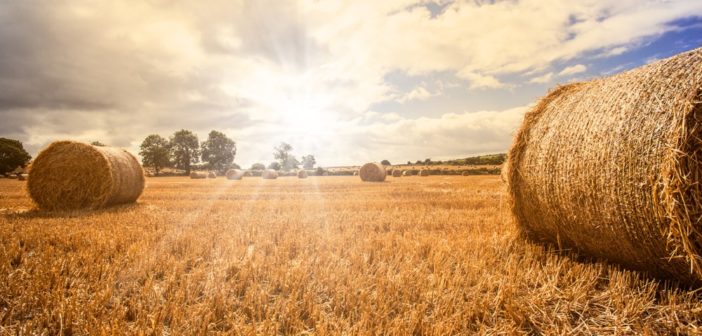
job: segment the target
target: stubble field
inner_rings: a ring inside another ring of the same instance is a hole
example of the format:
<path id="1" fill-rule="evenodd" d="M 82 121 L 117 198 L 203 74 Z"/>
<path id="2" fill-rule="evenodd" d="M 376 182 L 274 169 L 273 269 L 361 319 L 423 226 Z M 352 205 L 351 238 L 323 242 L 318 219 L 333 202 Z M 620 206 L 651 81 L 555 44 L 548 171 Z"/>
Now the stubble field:
<path id="1" fill-rule="evenodd" d="M 160 335 L 207 334 L 345 334 L 349 335 L 558 334 L 694 334 L 702 332 L 702 296 L 694 291 L 600 263 L 581 260 L 566 252 L 559 253 L 523 240 L 510 221 L 502 183 L 497 176 L 436 176 L 391 178 L 386 183 L 363 183 L 356 177 L 327 177 L 229 180 L 191 180 L 177 177 L 147 179 L 147 188 L 138 203 L 91 212 L 49 213 L 36 211 L 25 194 L 23 181 L 0 179 L 0 334 L 156 334 Z"/>

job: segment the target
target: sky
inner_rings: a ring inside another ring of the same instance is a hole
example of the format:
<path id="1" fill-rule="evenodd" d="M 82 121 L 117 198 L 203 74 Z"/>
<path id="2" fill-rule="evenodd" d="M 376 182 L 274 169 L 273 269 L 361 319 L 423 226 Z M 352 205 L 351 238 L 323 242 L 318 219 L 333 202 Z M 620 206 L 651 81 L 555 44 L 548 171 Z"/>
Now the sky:
<path id="1" fill-rule="evenodd" d="M 211 130 L 220 130 L 237 142 L 238 152 L 235 161 L 246 168 L 256 162 L 271 163 L 273 147 L 282 141 L 293 145 L 296 156 L 314 154 L 321 166 L 353 165 L 386 159 L 394 163 L 430 159 L 438 160 L 507 151 L 525 112 L 540 97 L 559 84 L 614 74 L 702 46 L 702 0 L 473 0 L 469 1 L 365 0 L 341 1 L 309 0 L 120 1 L 0 0 L 0 137 L 19 139 L 32 156 L 54 140 L 99 141 L 137 153 L 140 144 L 150 133 L 168 137 L 181 128 L 194 131 L 202 142 Z"/>

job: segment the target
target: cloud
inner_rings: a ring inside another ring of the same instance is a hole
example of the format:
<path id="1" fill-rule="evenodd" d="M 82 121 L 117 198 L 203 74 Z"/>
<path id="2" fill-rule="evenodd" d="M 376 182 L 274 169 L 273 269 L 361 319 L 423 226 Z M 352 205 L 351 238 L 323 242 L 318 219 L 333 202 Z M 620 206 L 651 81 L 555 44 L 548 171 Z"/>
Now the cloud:
<path id="1" fill-rule="evenodd" d="M 588 68 L 584 65 L 580 64 L 575 64 L 577 65 L 569 66 L 567 67 L 560 72 L 559 71 L 558 76 L 562 77 L 569 76 L 586 72 Z"/>
<path id="2" fill-rule="evenodd" d="M 542 84 L 550 82 L 553 78 L 554 77 L 554 73 L 552 71 L 541 76 L 534 77 L 529 80 L 530 83 Z"/>
<path id="3" fill-rule="evenodd" d="M 523 84 L 513 78 L 542 74 L 527 81 L 544 84 L 555 77 L 551 70 L 555 64 L 580 64 L 582 56 L 603 57 L 620 54 L 666 32 L 682 29 L 670 22 L 702 11 L 702 2 L 695 0 L 662 1 L 650 0 L 593 1 L 541 0 L 499 1 L 441 1 L 441 11 L 420 0 L 375 1 L 259 0 L 195 2 L 173 1 L 92 2 L 85 0 L 41 0 L 9 2 L 0 7 L 0 133 L 23 140 L 34 152 L 54 139 L 97 140 L 136 151 L 141 140 L 151 132 L 166 136 L 181 128 L 191 129 L 203 137 L 212 129 L 222 130 L 239 143 L 238 162 L 271 161 L 270 149 L 279 141 L 291 142 L 302 153 L 318 153 L 319 161 L 328 164 L 378 156 L 396 157 L 458 155 L 506 149 L 518 112 L 476 112 L 485 108 L 451 96 L 473 90 L 505 100 L 512 106 L 524 106 L 530 101 L 516 100 L 508 89 Z M 374 106 L 388 100 L 425 107 L 419 116 L 402 109 L 368 114 Z M 452 83 L 446 87 L 403 82 L 403 91 L 386 80 L 391 72 L 426 79 L 426 83 Z M 568 75 L 588 72 L 575 68 Z"/>

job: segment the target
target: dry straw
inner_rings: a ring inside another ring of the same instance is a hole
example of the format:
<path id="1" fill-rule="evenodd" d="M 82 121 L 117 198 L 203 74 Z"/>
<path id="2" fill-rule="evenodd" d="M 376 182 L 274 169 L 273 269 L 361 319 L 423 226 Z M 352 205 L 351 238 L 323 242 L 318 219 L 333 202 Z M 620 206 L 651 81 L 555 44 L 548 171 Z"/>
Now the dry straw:
<path id="1" fill-rule="evenodd" d="M 39 154 L 32 164 L 27 186 L 30 195 L 39 208 L 47 210 L 59 210 L 94 209 L 117 204 L 135 202 L 143 190 L 145 181 L 142 167 L 134 156 L 125 150 L 111 147 L 99 147 L 77 142 L 67 141 L 59 141 L 51 144 Z"/>
<path id="2" fill-rule="evenodd" d="M 297 177 L 301 179 L 304 179 L 308 177 L 308 175 L 307 171 L 303 170 L 299 170 L 297 173 Z"/>
<path id="3" fill-rule="evenodd" d="M 392 176 L 395 177 L 401 177 L 403 172 L 402 171 L 398 169 L 394 169 L 392 172 Z"/>
<path id="4" fill-rule="evenodd" d="M 702 48 L 607 78 L 558 87 L 541 100 L 526 116 L 510 151 L 507 165 L 503 169 L 507 176 L 514 216 L 519 225 L 529 237 L 579 251 L 598 258 L 602 258 L 661 277 L 672 277 L 690 283 L 702 283 L 702 223 L 702 172 L 700 165 L 702 156 Z"/>
<path id="5" fill-rule="evenodd" d="M 228 180 L 240 180 L 244 177 L 245 173 L 241 170 L 237 169 L 228 169 L 225 175 Z"/>
<path id="6" fill-rule="evenodd" d="M 196 172 L 194 171 L 190 173 L 190 178 L 193 179 L 205 179 L 207 178 L 207 174 L 203 172 Z"/>
<path id="7" fill-rule="evenodd" d="M 270 169 L 269 169 L 262 171 L 261 177 L 264 179 L 277 179 L 278 177 L 278 172 L 274 170 Z"/>
<path id="8" fill-rule="evenodd" d="M 362 181 L 371 182 L 381 182 L 385 181 L 387 175 L 385 167 L 379 163 L 366 163 L 360 168 L 359 173 L 360 177 Z"/>

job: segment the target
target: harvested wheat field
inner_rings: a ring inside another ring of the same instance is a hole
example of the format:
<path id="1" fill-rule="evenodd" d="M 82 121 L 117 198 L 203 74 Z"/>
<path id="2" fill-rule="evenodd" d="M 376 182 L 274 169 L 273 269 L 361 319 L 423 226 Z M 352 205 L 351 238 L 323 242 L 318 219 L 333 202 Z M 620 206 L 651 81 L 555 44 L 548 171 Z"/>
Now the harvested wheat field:
<path id="1" fill-rule="evenodd" d="M 33 210 L 23 183 L 3 178 L 0 183 L 0 334 L 91 334 L 132 333 L 173 335 L 206 334 L 433 334 L 437 335 L 510 334 L 695 334 L 701 332 L 702 306 L 700 294 L 670 282 L 655 279 L 614 266 L 551 251 L 520 238 L 507 208 L 503 184 L 497 176 L 432 176 L 420 179 L 396 179 L 381 183 L 366 183 L 352 177 L 281 178 L 273 182 L 261 179 L 245 179 L 234 184 L 224 178 L 201 182 L 181 177 L 147 179 L 147 187 L 138 202 L 95 211 L 52 213 Z"/>

